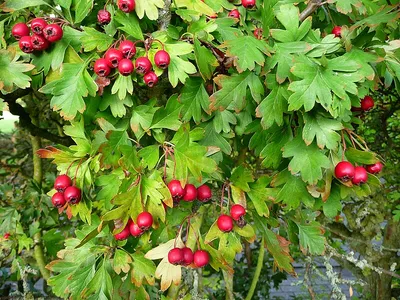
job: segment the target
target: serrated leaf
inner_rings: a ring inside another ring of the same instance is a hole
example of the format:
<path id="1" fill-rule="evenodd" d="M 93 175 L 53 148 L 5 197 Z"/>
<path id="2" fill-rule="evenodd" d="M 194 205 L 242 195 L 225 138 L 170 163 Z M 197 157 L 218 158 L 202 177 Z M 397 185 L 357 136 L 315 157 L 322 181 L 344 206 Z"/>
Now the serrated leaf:
<path id="1" fill-rule="evenodd" d="M 118 166 L 118 161 L 121 157 L 121 151 L 120 147 L 124 145 L 131 146 L 131 141 L 130 143 L 129 137 L 126 131 L 110 131 L 107 135 L 107 143 L 104 143 L 100 148 L 99 152 L 102 153 L 101 159 L 101 163 L 104 167 L 108 168 L 114 166 Z"/>
<path id="2" fill-rule="evenodd" d="M 168 77 L 170 82 L 173 87 L 176 87 L 179 81 L 184 84 L 187 78 L 189 77 L 188 74 L 193 74 L 197 72 L 196 67 L 190 62 L 179 57 L 174 55 L 170 55 L 171 60 L 169 65 L 168 68 Z"/>
<path id="3" fill-rule="evenodd" d="M 201 15 L 202 14 L 209 16 L 215 15 L 215 13 L 212 8 L 211 8 L 205 3 L 201 1 L 191 0 L 176 0 L 174 4 L 178 7 L 185 7 L 189 10 L 192 10 L 197 12 Z"/>
<path id="4" fill-rule="evenodd" d="M 48 5 L 48 3 L 42 0 L 31 0 L 27 1 L 23 0 L 6 0 L 0 7 L 0 9 L 6 12 L 11 12 L 15 10 L 18 10 L 23 9 L 28 7 L 44 5 Z"/>
<path id="5" fill-rule="evenodd" d="M 132 107 L 133 103 L 132 99 L 129 95 L 124 98 L 121 100 L 117 95 L 109 93 L 105 93 L 102 98 L 100 105 L 99 103 L 99 108 L 102 112 L 103 111 L 110 107 L 112 115 L 117 118 L 121 118 L 125 116 L 127 111 L 126 107 Z"/>
<path id="6" fill-rule="evenodd" d="M 131 278 L 132 282 L 138 287 L 142 286 L 144 280 L 146 280 L 147 284 L 152 285 L 154 285 L 155 281 L 154 277 L 156 270 L 156 268 L 153 262 L 145 257 L 142 253 L 138 252 L 137 252 L 133 254 L 132 253 L 133 263 L 132 262 Z"/>
<path id="7" fill-rule="evenodd" d="M 243 36 L 243 32 L 239 29 L 233 26 L 235 26 L 237 22 L 234 18 L 226 17 L 228 18 L 218 18 L 214 21 L 218 26 L 216 30 L 221 36 L 222 37 L 222 41 L 233 40 L 238 37 Z"/>
<path id="8" fill-rule="evenodd" d="M 128 15 L 123 12 L 119 10 L 118 9 L 114 17 L 114 21 L 120 24 L 118 28 L 127 33 L 133 37 L 139 40 L 144 40 L 143 35 L 140 27 L 138 18 L 133 14 L 132 13 Z"/>
<path id="9" fill-rule="evenodd" d="M 181 125 L 181 121 L 179 120 L 179 116 L 182 106 L 177 100 L 177 96 L 173 94 L 168 101 L 165 107 L 166 108 L 162 107 L 155 112 L 150 129 L 169 129 L 174 131 L 178 130 Z"/>
<path id="10" fill-rule="evenodd" d="M 347 148 L 345 154 L 347 159 L 353 163 L 365 164 L 367 165 L 374 164 L 379 161 L 379 160 L 374 152 L 372 152 L 360 150 L 350 147 L 351 148 Z"/>
<path id="11" fill-rule="evenodd" d="M 247 194 L 252 202 L 256 210 L 257 214 L 263 217 L 268 217 L 270 213 L 267 203 L 271 203 L 273 199 L 271 199 L 271 195 L 272 189 L 268 189 L 267 186 L 270 180 L 267 176 L 262 176 L 255 182 L 250 184 L 250 190 Z"/>
<path id="12" fill-rule="evenodd" d="M 230 232 L 228 233 L 224 233 L 220 234 L 220 239 L 219 243 L 218 252 L 220 252 L 226 261 L 232 264 L 235 257 L 238 253 L 242 252 L 242 245 L 240 241 L 240 239 L 234 232 Z"/>
<path id="13" fill-rule="evenodd" d="M 132 94 L 133 92 L 133 84 L 131 76 L 123 76 L 120 73 L 115 81 L 111 91 L 112 94 L 117 94 L 119 99 L 122 100 L 126 98 L 127 94 L 127 93 Z"/>
<path id="14" fill-rule="evenodd" d="M 73 0 L 72 3 L 74 8 L 75 14 L 75 23 L 79 23 L 83 21 L 88 15 L 92 8 L 93 8 L 94 0 Z"/>
<path id="15" fill-rule="evenodd" d="M 83 27 L 83 33 L 81 37 L 80 36 L 80 40 L 85 51 L 86 53 L 95 49 L 98 51 L 102 52 L 107 50 L 113 42 L 113 38 L 110 36 L 106 34 L 100 32 L 93 28 L 87 27 Z"/>
<path id="16" fill-rule="evenodd" d="M 210 122 L 206 125 L 205 130 L 205 136 L 200 142 L 200 144 L 207 146 L 217 147 L 218 148 L 223 152 L 229 155 L 231 153 L 232 149 L 231 145 L 229 143 L 225 138 L 224 136 L 216 132 L 214 128 L 213 123 Z"/>
<path id="17" fill-rule="evenodd" d="M 302 251 L 305 255 L 308 253 L 312 255 L 322 255 L 325 250 L 325 238 L 323 235 L 323 231 L 320 224 L 317 222 L 312 222 L 308 224 L 304 224 L 296 223 L 299 229 L 299 236 L 300 246 Z"/>
<path id="18" fill-rule="evenodd" d="M 159 159 L 159 146 L 157 145 L 151 145 L 141 149 L 138 153 L 139 157 L 141 157 L 149 169 L 153 169 L 156 165 Z"/>
<path id="19" fill-rule="evenodd" d="M 323 211 L 325 215 L 329 218 L 333 218 L 338 215 L 338 214 L 342 209 L 341 199 L 340 194 L 340 189 L 336 187 L 332 189 L 330 194 L 328 198 L 323 204 Z"/>
<path id="20" fill-rule="evenodd" d="M 111 295 L 113 288 L 113 283 L 110 275 L 107 270 L 107 265 L 110 263 L 106 257 L 104 257 L 91 281 L 88 283 L 87 288 L 84 289 L 81 294 L 82 298 L 87 299 L 95 300 L 96 299 L 111 299 Z"/>
<path id="21" fill-rule="evenodd" d="M 154 107 L 154 101 L 151 105 L 151 103 L 147 103 L 147 105 L 142 105 L 135 107 L 132 111 L 132 116 L 130 122 L 130 124 L 131 128 L 138 140 L 140 140 L 147 131 L 149 131 L 153 119 L 155 112 L 160 108 Z"/>
<path id="22" fill-rule="evenodd" d="M 135 11 L 139 19 L 143 19 L 145 13 L 150 20 L 157 20 L 158 18 L 158 10 L 159 8 L 163 8 L 164 4 L 164 0 L 136 0 L 135 3 Z"/>
<path id="23" fill-rule="evenodd" d="M 205 237 L 204 238 L 204 243 L 207 244 L 211 243 L 214 240 L 218 238 L 223 234 L 219 228 L 218 229 L 217 223 L 217 219 L 211 226 L 208 231 Z"/>
<path id="24" fill-rule="evenodd" d="M 124 250 L 116 249 L 112 262 L 114 271 L 118 274 L 122 273 L 120 272 L 128 273 L 131 268 L 130 265 L 132 263 L 132 259 L 130 255 L 126 252 Z"/>
<path id="25" fill-rule="evenodd" d="M 0 50 L 0 90 L 4 89 L 5 91 L 12 92 L 14 85 L 22 89 L 28 88 L 30 85 L 31 78 L 24 73 L 29 71 L 35 68 L 35 66 L 31 64 L 27 64 L 16 60 L 19 58 L 6 50 Z"/>
<path id="26" fill-rule="evenodd" d="M 200 78 L 190 77 L 186 82 L 183 88 L 179 99 L 183 105 L 182 108 L 182 121 L 188 121 L 192 118 L 198 124 L 201 120 L 202 114 L 202 110 L 208 110 L 209 102 L 209 97 L 205 89 L 203 80 Z"/>
<path id="27" fill-rule="evenodd" d="M 336 2 L 336 7 L 338 11 L 339 12 L 346 15 L 352 12 L 352 6 L 353 6 L 359 10 L 360 10 L 362 7 L 364 12 L 365 10 L 365 8 L 360 0 L 337 0 L 333 1 Z"/>
<path id="28" fill-rule="evenodd" d="M 247 241 L 251 243 L 254 242 L 254 241 L 256 237 L 254 229 L 250 224 L 246 224 L 244 227 L 234 226 L 234 232 L 238 234 L 242 237 L 244 237 Z"/>
<path id="29" fill-rule="evenodd" d="M 244 191 L 247 192 L 251 191 L 250 190 L 249 183 L 250 183 L 254 182 L 254 178 L 252 173 L 251 170 L 247 169 L 242 166 L 240 166 L 235 168 L 232 172 L 230 179 L 230 181 L 234 186 L 238 187 Z"/>
<path id="30" fill-rule="evenodd" d="M 199 69 L 200 73 L 205 81 L 211 79 L 214 71 L 217 66 L 219 65 L 217 60 L 210 50 L 200 44 L 200 40 L 196 39 L 194 41 L 194 52 L 197 65 Z"/>

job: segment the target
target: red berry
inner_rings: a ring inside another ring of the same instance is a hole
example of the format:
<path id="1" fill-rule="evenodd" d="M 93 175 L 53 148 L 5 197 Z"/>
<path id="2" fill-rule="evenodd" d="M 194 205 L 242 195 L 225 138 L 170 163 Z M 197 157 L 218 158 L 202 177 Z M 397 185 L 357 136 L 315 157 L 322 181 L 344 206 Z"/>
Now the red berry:
<path id="1" fill-rule="evenodd" d="M 64 199 L 64 194 L 61 192 L 57 192 L 52 196 L 51 200 L 54 207 L 59 208 L 64 206 L 66 202 L 65 197 Z"/>
<path id="2" fill-rule="evenodd" d="M 341 26 L 335 26 L 332 30 L 332 34 L 336 35 L 334 36 L 337 37 L 341 37 Z"/>
<path id="3" fill-rule="evenodd" d="M 246 214 L 245 208 L 241 205 L 240 204 L 236 204 L 232 206 L 230 210 L 230 214 L 232 218 L 233 219 L 237 221 L 238 220 L 243 216 Z"/>
<path id="4" fill-rule="evenodd" d="M 191 184 L 186 184 L 185 188 L 184 189 L 184 193 L 183 200 L 189 202 L 194 201 L 197 197 L 197 190 L 195 186 Z"/>
<path id="5" fill-rule="evenodd" d="M 115 239 L 118 240 L 123 240 L 127 239 L 130 235 L 130 232 L 128 224 L 127 224 L 124 229 L 120 232 L 114 235 Z"/>
<path id="6" fill-rule="evenodd" d="M 369 96 L 365 96 L 364 99 L 361 100 L 361 108 L 363 111 L 367 111 L 371 110 L 374 106 L 374 102 L 373 98 Z"/>
<path id="7" fill-rule="evenodd" d="M 4 235 L 4 239 L 7 239 L 5 240 L 9 239 L 10 235 L 10 233 L 5 233 Z"/>
<path id="8" fill-rule="evenodd" d="M 236 9 L 234 9 L 230 11 L 228 15 L 229 17 L 236 18 L 240 18 L 240 14 L 238 10 Z"/>
<path id="9" fill-rule="evenodd" d="M 248 8 L 250 9 L 254 7 L 256 3 L 255 4 L 255 0 L 241 0 L 241 2 L 243 6 L 243 7 Z"/>
<path id="10" fill-rule="evenodd" d="M 32 42 L 30 36 L 24 36 L 20 38 L 19 43 L 19 48 L 25 53 L 32 53 L 34 50 Z"/>
<path id="11" fill-rule="evenodd" d="M 97 14 L 97 19 L 100 24 L 101 25 L 105 25 L 109 24 L 111 20 L 111 16 L 110 12 L 105 9 L 101 10 L 99 10 Z"/>
<path id="12" fill-rule="evenodd" d="M 35 18 L 30 22 L 31 26 L 31 29 L 33 33 L 40 35 L 42 35 L 44 29 L 48 24 L 44 19 L 40 18 Z"/>
<path id="13" fill-rule="evenodd" d="M 179 265 L 183 260 L 183 253 L 181 249 L 179 248 L 174 248 L 170 250 L 168 254 L 168 259 L 169 263 L 173 264 L 174 265 Z"/>
<path id="14" fill-rule="evenodd" d="M 132 221 L 129 224 L 129 226 L 130 234 L 135 237 L 138 237 L 140 236 L 145 232 L 141 229 L 140 229 L 138 225 Z"/>
<path id="15" fill-rule="evenodd" d="M 158 51 L 157 51 L 154 57 L 154 61 L 157 66 L 158 67 L 162 69 L 166 69 L 170 63 L 170 55 L 164 50 L 160 50 Z"/>
<path id="16" fill-rule="evenodd" d="M 135 0 L 118 0 L 117 3 L 118 6 L 120 10 L 126 13 L 129 13 L 134 10 L 135 6 Z"/>
<path id="17" fill-rule="evenodd" d="M 374 174 L 380 173 L 383 168 L 383 164 L 380 162 L 378 162 L 372 165 L 368 165 L 366 168 L 369 173 Z"/>
<path id="18" fill-rule="evenodd" d="M 24 23 L 17 23 L 12 27 L 12 31 L 11 32 L 15 39 L 18 40 L 23 37 L 25 36 L 29 36 L 30 32 L 29 27 Z"/>
<path id="19" fill-rule="evenodd" d="M 193 252 L 190 248 L 186 247 L 185 247 L 181 249 L 183 254 L 183 259 L 181 263 L 182 265 L 187 266 L 193 263 L 194 256 Z"/>
<path id="20" fill-rule="evenodd" d="M 48 48 L 50 44 L 42 35 L 33 34 L 31 37 L 31 41 L 34 49 L 40 51 L 42 51 Z"/>
<path id="21" fill-rule="evenodd" d="M 46 39 L 50 42 L 55 42 L 59 40 L 63 37 L 63 30 L 59 25 L 55 24 L 48 24 L 43 30 L 43 34 Z"/>
<path id="22" fill-rule="evenodd" d="M 168 188 L 173 198 L 177 200 L 179 199 L 180 200 L 185 194 L 185 192 L 181 185 L 180 181 L 178 180 L 173 180 L 168 184 Z"/>
<path id="23" fill-rule="evenodd" d="M 147 86 L 151 88 L 152 87 L 157 84 L 158 80 L 158 76 L 152 71 L 150 71 L 144 75 L 143 79 Z"/>
<path id="24" fill-rule="evenodd" d="M 117 49 L 113 48 L 111 48 L 107 50 L 104 56 L 110 68 L 117 68 L 119 63 L 123 58 L 122 52 Z"/>
<path id="25" fill-rule="evenodd" d="M 54 183 L 54 189 L 55 189 L 59 192 L 64 192 L 66 188 L 67 188 L 72 185 L 72 182 L 71 178 L 67 175 L 63 174 L 58 176 L 57 177 Z"/>
<path id="26" fill-rule="evenodd" d="M 217 225 L 220 230 L 224 232 L 228 232 L 232 231 L 233 227 L 233 221 L 231 217 L 227 215 L 220 215 L 217 221 Z"/>
<path id="27" fill-rule="evenodd" d="M 76 204 L 80 202 L 81 198 L 81 191 L 78 187 L 74 186 L 69 186 L 71 187 L 67 187 L 64 192 L 64 197 L 66 201 L 72 204 Z"/>
<path id="28" fill-rule="evenodd" d="M 135 63 L 135 68 L 137 73 L 140 74 L 145 74 L 149 72 L 151 70 L 152 66 L 151 62 L 150 61 L 147 57 L 138 57 Z"/>
<path id="29" fill-rule="evenodd" d="M 258 39 L 262 39 L 263 35 L 263 31 L 262 28 L 257 28 L 253 31 L 253 35 Z"/>
<path id="30" fill-rule="evenodd" d="M 347 181 L 351 180 L 354 176 L 355 170 L 354 166 L 349 162 L 347 161 L 342 161 L 338 163 L 335 168 L 335 176 L 339 179 L 343 181 Z"/>
<path id="31" fill-rule="evenodd" d="M 98 76 L 103 77 L 107 76 L 110 74 L 111 70 L 106 59 L 102 58 L 95 60 L 94 69 L 94 71 Z"/>
<path id="32" fill-rule="evenodd" d="M 125 58 L 121 60 L 118 65 L 118 69 L 121 75 L 126 76 L 130 75 L 133 71 L 134 70 L 134 66 L 131 60 L 126 58 Z"/>
<path id="33" fill-rule="evenodd" d="M 358 185 L 366 182 L 368 178 L 368 174 L 365 168 L 361 166 L 358 166 L 354 168 L 354 176 L 352 180 L 352 183 Z"/>
<path id="34" fill-rule="evenodd" d="M 121 42 L 119 46 L 119 50 L 122 52 L 123 56 L 124 57 L 129 59 L 133 57 L 136 53 L 136 47 L 134 43 L 132 41 L 128 40 L 125 40 Z"/>
<path id="35" fill-rule="evenodd" d="M 151 227 L 153 223 L 153 219 L 152 215 L 148 212 L 143 212 L 139 214 L 137 218 L 137 222 L 136 222 L 139 228 L 143 230 L 146 230 Z"/>
<path id="36" fill-rule="evenodd" d="M 206 185 L 201 185 L 197 190 L 197 199 L 202 202 L 206 202 L 211 199 L 212 195 L 212 193 L 210 187 Z"/>
<path id="37" fill-rule="evenodd" d="M 193 259 L 195 265 L 200 268 L 206 266 L 209 262 L 209 255 L 207 251 L 203 250 L 199 250 L 195 251 Z"/>

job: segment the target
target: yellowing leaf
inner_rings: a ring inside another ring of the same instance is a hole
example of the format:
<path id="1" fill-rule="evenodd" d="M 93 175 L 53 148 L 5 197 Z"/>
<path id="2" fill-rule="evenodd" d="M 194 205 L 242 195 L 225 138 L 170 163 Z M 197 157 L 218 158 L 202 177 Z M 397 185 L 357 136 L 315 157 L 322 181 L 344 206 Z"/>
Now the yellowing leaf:
<path id="1" fill-rule="evenodd" d="M 9 92 L 13 90 L 14 85 L 22 89 L 29 87 L 31 79 L 28 75 L 24 74 L 24 73 L 34 69 L 35 66 L 31 64 L 27 64 L 17 61 L 17 57 L 10 52 L 6 50 L 0 50 L 0 90 L 4 89 Z"/>
<path id="2" fill-rule="evenodd" d="M 162 0 L 136 0 L 135 3 L 135 11 L 140 20 L 141 19 L 145 16 L 143 15 L 146 14 L 149 19 L 152 20 L 157 20 L 158 18 L 158 8 L 162 8 L 164 5 L 164 1 Z"/>

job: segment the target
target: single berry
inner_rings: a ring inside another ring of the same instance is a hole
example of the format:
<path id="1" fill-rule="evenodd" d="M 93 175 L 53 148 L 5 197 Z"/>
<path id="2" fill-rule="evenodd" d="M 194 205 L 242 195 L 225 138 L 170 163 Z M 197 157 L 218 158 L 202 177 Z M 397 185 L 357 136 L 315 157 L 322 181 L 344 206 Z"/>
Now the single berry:
<path id="1" fill-rule="evenodd" d="M 240 204 L 236 204 L 232 206 L 230 210 L 230 214 L 233 220 L 237 221 L 238 220 L 243 216 L 246 214 L 245 208 L 241 205 Z"/>
<path id="2" fill-rule="evenodd" d="M 19 43 L 19 48 L 25 53 L 32 53 L 34 50 L 32 42 L 30 36 L 24 36 L 20 38 Z"/>
<path id="3" fill-rule="evenodd" d="M 24 23 L 17 23 L 12 27 L 12 31 L 11 32 L 13 36 L 16 40 L 18 40 L 23 37 L 25 36 L 29 36 L 30 32 L 30 30 L 28 26 Z"/>
<path id="4" fill-rule="evenodd" d="M 65 200 L 71 204 L 76 204 L 80 202 L 81 198 L 81 191 L 78 187 L 74 186 L 69 186 L 71 187 L 67 187 L 64 192 L 64 196 Z"/>
<path id="5" fill-rule="evenodd" d="M 179 248 L 174 248 L 170 250 L 168 254 L 168 259 L 169 263 L 173 264 L 174 265 L 180 265 L 183 260 L 183 253 L 181 249 Z"/>
<path id="6" fill-rule="evenodd" d="M 115 239 L 118 240 L 123 240 L 127 239 L 130 235 L 130 232 L 128 224 L 127 224 L 124 229 L 120 232 L 114 235 Z"/>
<path id="7" fill-rule="evenodd" d="M 162 69 L 166 69 L 170 63 L 170 55 L 164 50 L 160 50 L 158 51 L 157 51 L 154 57 L 154 61 L 157 66 L 158 67 Z"/>
<path id="8" fill-rule="evenodd" d="M 132 221 L 129 224 L 129 226 L 130 234 L 135 237 L 138 237 L 140 236 L 145 232 L 141 229 L 140 229 L 138 225 Z"/>
<path id="9" fill-rule="evenodd" d="M 43 51 L 48 48 L 50 44 L 42 35 L 34 34 L 31 37 L 31 41 L 34 49 L 39 51 Z"/>
<path id="10" fill-rule="evenodd" d="M 262 28 L 256 28 L 253 32 L 254 37 L 255 37 L 260 40 L 260 38 L 261 40 L 263 36 L 263 32 Z"/>
<path id="11" fill-rule="evenodd" d="M 374 102 L 373 98 L 369 96 L 365 96 L 364 99 L 361 100 L 361 108 L 363 111 L 367 111 L 371 110 L 374 106 Z"/>
<path id="12" fill-rule="evenodd" d="M 231 217 L 227 215 L 220 215 L 217 221 L 217 225 L 219 229 L 223 232 L 228 232 L 232 231 L 233 227 L 233 221 Z"/>
<path id="13" fill-rule="evenodd" d="M 236 18 L 240 18 L 240 14 L 238 10 L 236 9 L 234 9 L 230 11 L 228 15 L 229 17 Z"/>
<path id="14" fill-rule="evenodd" d="M 174 200 L 180 200 L 185 194 L 185 192 L 181 185 L 180 181 L 178 180 L 173 180 L 168 184 L 168 188 Z"/>
<path id="15" fill-rule="evenodd" d="M 40 18 L 34 18 L 30 23 L 32 32 L 35 34 L 42 35 L 44 29 L 48 24 L 44 19 Z"/>
<path id="16" fill-rule="evenodd" d="M 151 62 L 150 61 L 147 57 L 138 57 L 135 63 L 135 68 L 137 73 L 139 74 L 143 74 L 143 75 L 147 73 L 151 70 L 152 66 Z"/>
<path id="17" fill-rule="evenodd" d="M 368 174 L 366 169 L 365 168 L 361 166 L 358 166 L 354 168 L 354 176 L 352 180 L 352 183 L 356 185 L 359 185 L 366 182 L 368 178 Z"/>
<path id="18" fill-rule="evenodd" d="M 64 194 L 61 192 L 57 192 L 52 196 L 51 200 L 54 207 L 59 208 L 64 206 L 66 202 L 65 197 L 64 199 Z"/>
<path id="19" fill-rule="evenodd" d="M 335 175 L 338 179 L 343 181 L 347 181 L 351 180 L 354 176 L 355 169 L 353 165 L 350 162 L 346 161 L 342 161 L 338 163 L 335 168 Z"/>
<path id="20" fill-rule="evenodd" d="M 194 201 L 197 197 L 197 190 L 195 186 L 191 184 L 186 184 L 185 188 L 184 189 L 184 193 L 183 200 L 189 202 L 190 202 Z"/>
<path id="21" fill-rule="evenodd" d="M 212 196 L 212 193 L 210 187 L 204 184 L 199 187 L 198 186 L 197 193 L 197 199 L 202 202 L 206 202 L 210 200 Z"/>
<path id="22" fill-rule="evenodd" d="M 121 42 L 119 46 L 119 49 L 122 53 L 124 58 L 128 58 L 129 59 L 133 57 L 136 53 L 136 47 L 134 43 L 132 41 L 128 40 L 125 40 Z"/>
<path id="23" fill-rule="evenodd" d="M 203 250 L 196 250 L 194 254 L 193 261 L 196 266 L 200 268 L 206 266 L 209 262 L 209 255 L 207 251 Z"/>
<path id="24" fill-rule="evenodd" d="M 111 69 L 108 64 L 108 62 L 106 59 L 102 58 L 95 60 L 94 69 L 94 71 L 97 75 L 101 77 L 105 77 L 109 75 L 111 71 Z"/>
<path id="25" fill-rule="evenodd" d="M 186 247 L 185 247 L 181 249 L 183 254 L 183 259 L 181 263 L 182 265 L 187 266 L 193 263 L 194 256 L 193 252 L 190 248 Z"/>
<path id="26" fill-rule="evenodd" d="M 257 1 L 253 0 L 241 0 L 241 2 L 244 8 L 246 8 L 250 9 L 254 7 L 256 3 L 255 2 Z"/>
<path id="27" fill-rule="evenodd" d="M 383 168 L 383 164 L 380 162 L 378 162 L 372 165 L 368 165 L 366 168 L 369 173 L 374 174 L 380 173 Z"/>
<path id="28" fill-rule="evenodd" d="M 130 75 L 134 70 L 134 66 L 131 60 L 126 58 L 125 58 L 121 60 L 118 65 L 118 70 L 121 75 L 126 76 Z"/>
<path id="29" fill-rule="evenodd" d="M 72 182 L 71 178 L 67 175 L 63 174 L 58 176 L 57 177 L 54 183 L 54 189 L 55 189 L 59 192 L 64 192 L 66 188 L 67 188 L 72 185 Z"/>
<path id="30" fill-rule="evenodd" d="M 55 42 L 59 40 L 63 37 L 63 30 L 59 25 L 55 24 L 48 24 L 43 30 L 43 34 L 46 39 L 50 42 Z"/>
<path id="31" fill-rule="evenodd" d="M 134 10 L 135 6 L 135 0 L 118 0 L 117 2 L 118 8 L 122 11 L 126 13 L 129 13 Z"/>
<path id="32" fill-rule="evenodd" d="M 152 71 L 150 71 L 144 75 L 143 79 L 146 85 L 151 88 L 152 87 L 157 84 L 158 80 L 158 76 Z"/>
<path id="33" fill-rule="evenodd" d="M 111 48 L 107 50 L 104 56 L 110 68 L 117 68 L 119 63 L 123 58 L 122 52 L 117 49 L 113 48 Z"/>
<path id="34" fill-rule="evenodd" d="M 332 30 L 332 34 L 336 35 L 334 36 L 337 37 L 341 37 L 341 26 L 335 26 Z"/>
<path id="35" fill-rule="evenodd" d="M 153 219 L 152 215 L 148 212 L 143 212 L 139 214 L 137 218 L 137 222 L 136 222 L 139 228 L 143 230 L 146 230 L 151 227 L 153 223 Z"/>
<path id="36" fill-rule="evenodd" d="M 99 10 L 97 14 L 97 19 L 100 25 L 105 25 L 109 24 L 111 20 L 111 16 L 110 12 L 105 9 L 101 10 Z"/>
<path id="37" fill-rule="evenodd" d="M 9 239 L 10 235 L 11 234 L 7 232 L 7 233 L 4 234 L 4 239 L 7 239 L 5 240 Z"/>

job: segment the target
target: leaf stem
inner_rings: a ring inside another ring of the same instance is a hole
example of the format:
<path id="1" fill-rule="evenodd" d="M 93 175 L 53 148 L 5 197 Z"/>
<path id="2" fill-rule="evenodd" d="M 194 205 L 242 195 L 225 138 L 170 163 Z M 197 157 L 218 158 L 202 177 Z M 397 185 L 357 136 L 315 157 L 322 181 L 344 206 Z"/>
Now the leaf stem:
<path id="1" fill-rule="evenodd" d="M 265 251 L 264 248 L 264 236 L 261 241 L 259 253 L 257 263 L 256 268 L 251 285 L 248 293 L 245 299 L 246 300 L 251 300 L 255 291 L 260 275 L 263 265 Z"/>

